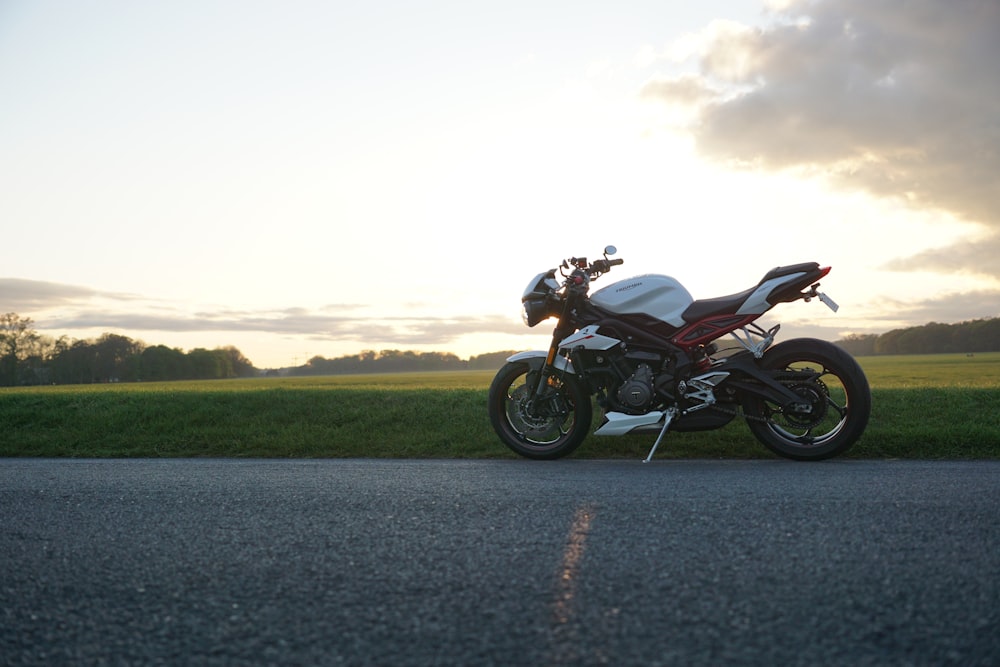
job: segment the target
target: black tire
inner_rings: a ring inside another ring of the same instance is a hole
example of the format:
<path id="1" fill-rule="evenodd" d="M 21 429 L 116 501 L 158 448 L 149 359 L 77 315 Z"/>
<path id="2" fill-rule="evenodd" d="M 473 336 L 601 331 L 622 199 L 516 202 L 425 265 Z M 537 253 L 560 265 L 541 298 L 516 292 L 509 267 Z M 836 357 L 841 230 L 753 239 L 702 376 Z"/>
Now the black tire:
<path id="1" fill-rule="evenodd" d="M 588 433 L 592 418 L 592 407 L 589 394 L 575 377 L 570 375 L 563 378 L 549 377 L 540 397 L 531 406 L 528 401 L 529 383 L 537 385 L 538 373 L 532 372 L 527 362 L 508 362 L 496 375 L 489 390 L 488 407 L 491 424 L 503 443 L 516 453 L 531 459 L 550 460 L 568 455 L 580 445 Z"/>
<path id="2" fill-rule="evenodd" d="M 844 350 L 828 342 L 815 339 L 794 339 L 772 346 L 761 359 L 761 368 L 773 370 L 810 368 L 822 372 L 817 382 L 804 383 L 787 380 L 782 381 L 814 408 L 811 413 L 785 413 L 778 405 L 750 395 L 744 402 L 748 426 L 757 439 L 778 455 L 795 460 L 822 460 L 844 453 L 860 438 L 867 425 L 871 410 L 871 395 L 867 379 L 857 362 Z"/>

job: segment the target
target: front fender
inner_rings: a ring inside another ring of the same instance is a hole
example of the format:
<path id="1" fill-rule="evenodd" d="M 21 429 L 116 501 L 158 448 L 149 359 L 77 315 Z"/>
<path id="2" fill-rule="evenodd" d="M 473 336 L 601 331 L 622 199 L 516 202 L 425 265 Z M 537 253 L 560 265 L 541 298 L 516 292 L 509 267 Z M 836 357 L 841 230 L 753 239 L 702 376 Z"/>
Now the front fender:
<path id="1" fill-rule="evenodd" d="M 515 354 L 507 358 L 507 362 L 527 362 L 531 371 L 536 371 L 540 370 L 544 367 L 547 355 L 545 351 L 536 350 L 534 351 L 526 351 Z M 558 355 L 553 364 L 556 369 L 571 374 L 575 374 L 572 363 L 564 357 Z"/>

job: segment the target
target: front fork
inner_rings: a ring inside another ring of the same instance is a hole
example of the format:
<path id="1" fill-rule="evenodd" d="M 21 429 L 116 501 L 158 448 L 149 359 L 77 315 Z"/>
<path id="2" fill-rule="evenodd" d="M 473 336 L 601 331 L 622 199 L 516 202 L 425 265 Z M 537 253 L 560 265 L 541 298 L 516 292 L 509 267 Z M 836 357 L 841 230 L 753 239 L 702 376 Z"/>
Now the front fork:
<path id="1" fill-rule="evenodd" d="M 560 342 L 575 331 L 575 327 L 564 324 L 565 315 L 569 308 L 569 302 L 567 306 L 554 329 L 549 349 L 546 357 L 544 366 L 539 370 L 539 374 L 538 381 L 529 397 L 529 400 L 534 400 L 536 396 L 541 395 L 548 381 L 548 378 L 556 373 L 555 362 L 558 352 Z"/>
<path id="2" fill-rule="evenodd" d="M 554 370 L 554 363 L 558 350 L 558 344 L 554 337 L 547 355 L 544 366 L 539 370 L 538 381 L 530 397 L 532 399 L 541 394 L 549 378 Z"/>
<path id="3" fill-rule="evenodd" d="M 550 377 L 557 376 L 561 372 L 556 366 L 556 358 L 559 354 L 559 344 L 577 329 L 564 323 L 566 313 L 569 309 L 568 305 L 552 332 L 552 341 L 549 345 L 549 350 L 545 357 L 545 364 L 538 371 L 538 379 L 528 396 L 529 408 L 533 411 L 537 409 L 537 400 L 545 394 L 545 389 Z"/>

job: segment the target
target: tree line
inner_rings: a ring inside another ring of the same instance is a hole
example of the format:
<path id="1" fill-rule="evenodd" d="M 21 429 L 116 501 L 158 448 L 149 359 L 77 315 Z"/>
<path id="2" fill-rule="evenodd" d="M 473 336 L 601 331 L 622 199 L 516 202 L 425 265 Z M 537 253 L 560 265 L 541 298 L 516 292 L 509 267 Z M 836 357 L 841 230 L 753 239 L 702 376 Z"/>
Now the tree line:
<path id="1" fill-rule="evenodd" d="M 63 336 L 55 339 L 41 335 L 33 329 L 33 319 L 13 313 L 0 314 L 0 386 L 17 386 L 51 384 L 89 384 L 94 383 L 218 379 L 255 376 L 261 373 L 236 347 L 229 346 L 212 349 L 196 348 L 187 352 L 162 345 L 149 345 L 119 334 L 105 333 L 94 339 L 76 340 Z M 365 351 L 359 354 L 332 359 L 316 356 L 303 365 L 281 370 L 288 375 L 316 375 L 453 370 L 497 369 L 514 352 L 497 352 L 475 356 L 465 361 L 450 353 L 384 350 L 379 352 Z"/>
<path id="2" fill-rule="evenodd" d="M 289 369 L 288 374 L 297 376 L 321 375 L 383 373 L 460 370 L 494 370 L 500 368 L 513 351 L 496 352 L 474 356 L 467 360 L 463 360 L 451 353 L 386 350 L 378 352 L 368 350 L 355 355 L 349 355 L 332 359 L 316 356 L 312 358 L 303 365 Z"/>
<path id="3" fill-rule="evenodd" d="M 55 339 L 38 334 L 32 327 L 33 319 L 13 313 L 0 314 L 0 386 L 55 384 L 86 384 L 95 383 L 229 378 L 254 376 L 257 372 L 253 365 L 239 350 L 232 346 L 213 349 L 196 348 L 187 352 L 162 345 L 151 346 L 118 334 L 106 333 L 95 339 L 77 340 L 62 336 Z"/>
<path id="4" fill-rule="evenodd" d="M 920 326 L 897 329 L 881 334 L 850 335 L 835 343 L 853 355 L 858 356 L 901 354 L 968 353 L 1000 351 L 1000 318 L 986 318 L 952 324 L 930 323 Z"/>
<path id="5" fill-rule="evenodd" d="M 0 386 L 212 379 L 254 376 L 260 372 L 236 347 L 229 346 L 212 349 L 196 348 L 187 352 L 162 345 L 149 345 L 118 334 L 106 333 L 95 339 L 75 340 L 64 336 L 54 339 L 38 334 L 31 319 L 14 313 L 0 314 Z M 897 329 L 881 334 L 853 334 L 835 342 L 854 356 L 900 354 L 961 353 L 1000 351 L 1000 318 L 987 318 L 953 324 L 930 323 L 922 326 Z M 455 370 L 493 370 L 501 367 L 512 351 L 486 353 L 463 360 L 452 353 L 387 350 L 369 351 L 331 359 L 316 355 L 301 366 L 284 369 L 284 373 L 297 376 Z"/>
<path id="6" fill-rule="evenodd" d="M 883 334 L 850 335 L 835 342 L 854 356 L 897 354 L 963 353 L 1000 351 L 1000 318 L 989 318 L 954 324 L 930 323 L 926 325 L 893 330 Z M 500 368 L 513 351 L 496 352 L 474 356 L 465 361 L 450 353 L 386 350 L 379 352 L 371 351 L 330 359 L 320 356 L 313 357 L 306 364 L 287 370 L 290 375 L 322 375 L 380 373 L 444 370 L 494 370 Z"/>

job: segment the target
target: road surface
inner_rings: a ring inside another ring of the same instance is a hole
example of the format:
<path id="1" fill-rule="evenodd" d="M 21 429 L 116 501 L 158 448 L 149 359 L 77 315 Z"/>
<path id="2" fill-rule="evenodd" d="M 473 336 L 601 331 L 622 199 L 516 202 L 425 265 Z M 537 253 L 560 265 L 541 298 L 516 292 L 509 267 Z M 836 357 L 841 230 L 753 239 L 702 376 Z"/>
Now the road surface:
<path id="1" fill-rule="evenodd" d="M 1000 665 L 1000 462 L 829 461 L 813 465 L 782 461 L 593 461 L 203 460 L 0 460 L 0 665 L 112 664 L 593 665 Z"/>

